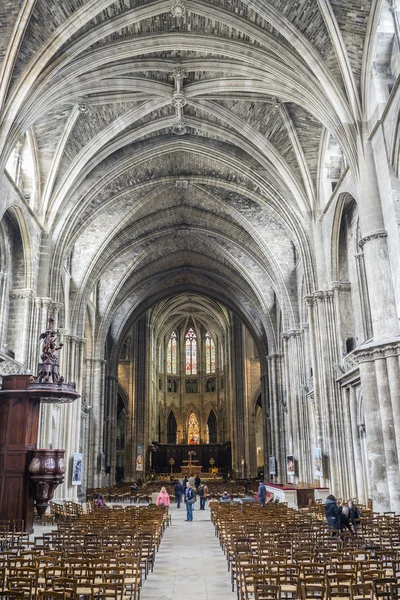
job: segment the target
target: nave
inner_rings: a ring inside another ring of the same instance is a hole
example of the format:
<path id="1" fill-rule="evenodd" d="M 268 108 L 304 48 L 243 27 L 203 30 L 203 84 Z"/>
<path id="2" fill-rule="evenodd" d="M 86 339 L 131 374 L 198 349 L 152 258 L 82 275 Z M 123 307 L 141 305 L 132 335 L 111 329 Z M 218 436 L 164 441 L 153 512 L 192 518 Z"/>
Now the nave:
<path id="1" fill-rule="evenodd" d="M 231 592 L 230 574 L 227 569 L 226 561 L 215 533 L 214 527 L 210 520 L 210 512 L 207 506 L 204 512 L 199 510 L 199 504 L 197 500 L 193 516 L 193 522 L 185 522 L 186 512 L 184 504 L 178 511 L 175 504 L 169 506 L 172 521 L 165 533 L 155 563 L 154 572 L 150 573 L 141 593 L 141 600 L 186 600 L 194 596 L 203 600 L 235 600 L 237 591 Z"/>

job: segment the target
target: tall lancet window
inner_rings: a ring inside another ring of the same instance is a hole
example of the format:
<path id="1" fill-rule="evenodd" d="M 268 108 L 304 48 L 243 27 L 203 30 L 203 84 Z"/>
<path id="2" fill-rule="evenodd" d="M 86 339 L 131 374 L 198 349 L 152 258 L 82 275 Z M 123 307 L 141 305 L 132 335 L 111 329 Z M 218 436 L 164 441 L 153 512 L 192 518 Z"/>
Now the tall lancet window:
<path id="1" fill-rule="evenodd" d="M 210 333 L 206 331 L 205 338 L 205 343 L 206 365 L 206 372 L 207 374 L 215 372 L 215 345 Z"/>
<path id="2" fill-rule="evenodd" d="M 191 327 L 189 327 L 186 333 L 185 338 L 186 369 L 186 374 L 197 374 L 197 338 L 195 330 Z"/>
<path id="3" fill-rule="evenodd" d="M 167 348 L 167 373 L 172 374 L 177 374 L 177 335 L 175 330 L 171 335 Z"/>
<path id="4" fill-rule="evenodd" d="M 195 413 L 191 413 L 188 420 L 188 444 L 199 444 L 200 440 L 199 423 Z"/>

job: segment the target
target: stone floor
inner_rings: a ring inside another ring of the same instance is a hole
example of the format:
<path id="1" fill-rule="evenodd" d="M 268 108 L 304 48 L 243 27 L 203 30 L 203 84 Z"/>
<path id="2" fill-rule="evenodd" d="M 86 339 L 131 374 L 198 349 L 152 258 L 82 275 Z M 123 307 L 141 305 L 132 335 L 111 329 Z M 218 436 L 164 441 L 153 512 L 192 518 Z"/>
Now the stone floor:
<path id="1" fill-rule="evenodd" d="M 141 592 L 141 600 L 186 600 L 196 598 L 207 600 L 232 600 L 236 599 L 236 593 L 231 592 L 230 574 L 227 570 L 227 563 L 214 532 L 214 528 L 210 520 L 209 510 L 200 511 L 198 500 L 193 515 L 193 522 L 185 522 L 186 513 L 184 505 L 178 510 L 174 504 L 170 509 L 172 523 L 165 533 L 157 555 L 154 570 L 148 577 Z"/>
<path id="2" fill-rule="evenodd" d="M 200 511 L 198 499 L 193 515 L 193 522 L 185 522 L 186 512 L 184 504 L 178 511 L 175 504 L 170 507 L 172 522 L 165 532 L 156 559 L 154 570 L 144 583 L 140 596 L 141 600 L 192 600 L 197 597 L 203 600 L 236 600 L 236 592 L 232 593 L 231 588 L 230 574 L 227 570 L 227 563 L 211 522 L 209 510 Z M 40 536 L 54 528 L 53 526 L 43 527 L 36 525 L 31 540 L 35 536 Z"/>

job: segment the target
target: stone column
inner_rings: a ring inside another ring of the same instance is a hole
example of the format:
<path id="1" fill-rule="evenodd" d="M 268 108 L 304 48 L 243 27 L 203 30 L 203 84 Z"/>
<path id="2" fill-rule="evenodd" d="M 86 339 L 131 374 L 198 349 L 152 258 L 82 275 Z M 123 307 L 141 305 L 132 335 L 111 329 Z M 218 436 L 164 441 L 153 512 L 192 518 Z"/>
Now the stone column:
<path id="1" fill-rule="evenodd" d="M 147 457 L 146 439 L 147 441 L 146 428 L 146 396 L 147 392 L 146 377 L 146 358 L 147 336 L 147 319 L 145 314 L 136 323 L 133 329 L 133 369 L 134 375 L 132 380 L 133 384 L 133 396 L 130 408 L 130 424 L 127 426 L 131 428 L 131 458 L 132 464 L 128 467 L 135 478 L 143 477 L 145 471 L 136 471 L 136 464 L 137 446 L 142 444 L 144 452 L 144 462 Z"/>
<path id="2" fill-rule="evenodd" d="M 11 291 L 10 298 L 12 301 L 10 304 L 9 317 L 8 336 L 7 341 L 9 350 L 14 351 L 15 356 L 15 360 L 19 362 L 22 366 L 21 372 L 24 372 L 28 368 L 29 359 L 30 337 L 33 308 L 33 292 L 29 289 L 17 289 Z"/>
<path id="3" fill-rule="evenodd" d="M 359 427 L 357 417 L 357 401 L 356 386 L 350 386 L 349 391 L 349 398 L 350 420 L 352 439 L 352 455 L 354 458 L 356 489 L 358 501 L 362 503 L 366 503 L 367 499 L 365 492 L 366 485 L 365 484 L 362 466 L 363 465 L 361 448 Z"/>
<path id="4" fill-rule="evenodd" d="M 0 271 L 0 349 L 3 349 L 6 342 L 7 336 L 7 330 L 9 310 L 9 297 L 8 282 L 8 271 Z"/>
<path id="5" fill-rule="evenodd" d="M 332 492 L 341 495 L 344 484 L 342 467 L 341 463 L 347 459 L 341 454 L 339 441 L 342 434 L 341 425 L 342 415 L 339 390 L 335 380 L 335 373 L 333 365 L 339 361 L 333 293 L 331 290 L 314 292 L 313 296 L 306 298 L 309 312 L 309 316 L 314 382 L 314 393 L 316 413 L 316 446 L 321 447 L 324 459 L 324 475 L 320 484 L 330 486 Z M 328 467 L 330 473 L 325 473 Z"/>
<path id="6" fill-rule="evenodd" d="M 88 434 L 88 453 L 87 462 L 88 476 L 87 483 L 88 487 L 101 487 L 104 482 L 104 429 L 103 425 L 104 417 L 104 398 L 105 376 L 105 370 L 106 360 L 99 358 L 88 358 L 86 361 L 88 387 L 86 391 L 86 397 L 91 406 L 89 415 Z"/>
<path id="7" fill-rule="evenodd" d="M 400 332 L 396 309 L 393 285 L 387 245 L 387 233 L 385 228 L 374 160 L 371 144 L 368 140 L 364 142 L 364 152 L 360 175 L 362 200 L 359 204 L 360 225 L 362 234 L 360 245 L 363 248 L 372 322 L 373 334 L 375 340 L 398 336 Z"/>
<path id="8" fill-rule="evenodd" d="M 309 446 L 308 425 L 308 414 L 306 402 L 307 381 L 305 361 L 304 334 L 303 330 L 291 330 L 283 334 L 285 373 L 285 385 L 287 393 L 288 427 L 288 454 L 293 454 L 296 462 L 296 475 L 301 482 L 310 479 L 311 449 Z"/>
<path id="9" fill-rule="evenodd" d="M 400 342 L 396 340 L 389 340 L 385 343 L 377 344 L 373 342 L 360 348 L 356 352 L 358 358 L 365 406 L 366 436 L 370 474 L 369 480 L 375 511 L 400 510 L 400 477 L 398 445 L 394 415 L 398 418 L 398 406 L 399 374 L 397 365 L 400 353 Z"/>
<path id="10" fill-rule="evenodd" d="M 106 380 L 105 418 L 104 446 L 106 466 L 110 468 L 110 472 L 106 478 L 112 486 L 115 482 L 116 452 L 116 441 L 117 419 L 118 391 L 118 380 L 116 376 L 112 375 L 107 375 Z"/>
<path id="11" fill-rule="evenodd" d="M 266 457 L 265 474 L 269 473 L 268 463 L 269 457 L 267 450 L 269 446 L 271 455 L 276 457 L 277 469 L 277 474 L 274 478 L 274 482 L 283 483 L 286 479 L 286 447 L 285 440 L 287 428 L 286 425 L 286 414 L 283 405 L 282 359 L 284 355 L 278 354 L 273 354 L 268 357 L 268 376 L 262 376 L 262 389 L 266 390 L 266 395 L 269 401 L 265 405 L 263 409 L 264 413 L 265 439 L 264 443 L 269 445 L 265 445 L 266 449 Z M 269 441 L 267 437 L 268 430 L 267 425 L 268 412 L 270 417 L 271 429 L 271 440 Z"/>
<path id="12" fill-rule="evenodd" d="M 238 476 L 241 476 L 242 466 L 241 462 L 243 457 L 245 457 L 245 396 L 244 373 L 245 366 L 244 361 L 243 325 L 239 318 L 234 315 L 232 317 L 232 355 L 233 377 L 233 399 L 232 406 L 233 410 L 232 419 L 233 430 L 232 445 L 232 467 Z"/>

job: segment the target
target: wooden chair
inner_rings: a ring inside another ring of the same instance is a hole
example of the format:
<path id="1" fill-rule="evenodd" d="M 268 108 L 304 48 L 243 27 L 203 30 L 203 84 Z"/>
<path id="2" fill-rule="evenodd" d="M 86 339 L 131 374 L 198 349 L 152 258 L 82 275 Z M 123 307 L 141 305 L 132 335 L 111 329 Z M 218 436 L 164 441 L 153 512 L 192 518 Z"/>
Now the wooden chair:
<path id="1" fill-rule="evenodd" d="M 11 592 L 15 590 L 21 591 L 25 594 L 27 598 L 30 598 L 36 594 L 36 586 L 35 581 L 27 577 L 7 577 L 7 587 L 5 591 Z"/>
<path id="2" fill-rule="evenodd" d="M 351 584 L 351 600 L 373 600 L 373 588 L 371 583 L 360 583 L 359 582 Z"/>
<path id="3" fill-rule="evenodd" d="M 1 566 L 3 567 L 0 567 L 0 591 L 2 591 L 5 589 L 6 583 L 7 569 L 5 566 Z"/>
<path id="4" fill-rule="evenodd" d="M 396 600 L 398 599 L 393 597 L 393 592 L 394 588 L 393 587 L 397 582 L 395 578 L 389 578 L 386 577 L 374 579 L 373 585 L 374 596 L 376 600 L 384 599 L 382 600 Z"/>
<path id="5" fill-rule="evenodd" d="M 276 585 L 272 585 L 268 583 L 261 583 L 257 582 L 254 587 L 254 600 L 280 600 L 280 588 Z"/>
<path id="6" fill-rule="evenodd" d="M 302 580 L 300 586 L 300 596 L 302 600 L 324 600 L 326 595 L 326 586 L 324 585 L 307 583 L 305 580 Z"/>
<path id="7" fill-rule="evenodd" d="M 38 595 L 38 600 L 68 600 L 66 591 L 44 590 L 39 590 Z"/>
<path id="8" fill-rule="evenodd" d="M 373 582 L 375 578 L 376 579 L 384 579 L 385 577 L 385 572 L 382 570 L 372 569 L 374 570 L 366 570 L 362 569 L 360 572 L 361 583 L 369 582 Z"/>
<path id="9" fill-rule="evenodd" d="M 0 592 L 0 599 L 3 600 L 28 600 L 28 598 L 25 593 L 24 591 L 12 590 L 3 590 L 1 591 Z"/>

